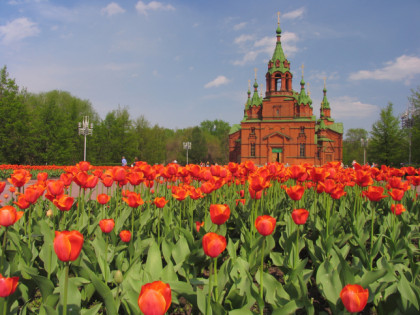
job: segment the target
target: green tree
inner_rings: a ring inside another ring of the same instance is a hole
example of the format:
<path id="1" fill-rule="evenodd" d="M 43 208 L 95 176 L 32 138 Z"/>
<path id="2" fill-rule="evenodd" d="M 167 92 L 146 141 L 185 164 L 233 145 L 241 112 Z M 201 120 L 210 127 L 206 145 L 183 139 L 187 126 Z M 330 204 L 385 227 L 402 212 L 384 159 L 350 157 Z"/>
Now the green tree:
<path id="1" fill-rule="evenodd" d="M 224 164 L 228 162 L 229 154 L 229 147 L 228 143 L 230 127 L 229 123 L 222 120 L 206 120 L 200 123 L 200 127 L 203 132 L 205 136 L 208 148 L 208 155 L 207 160 L 221 164 Z"/>
<path id="2" fill-rule="evenodd" d="M 400 123 L 398 118 L 394 116 L 392 103 L 389 103 L 386 108 L 382 109 L 380 115 L 380 119 L 373 124 L 369 143 L 368 152 L 371 162 L 374 162 L 380 165 L 383 164 L 393 166 L 400 166 L 400 163 L 404 162 L 405 158 L 403 156 L 406 151 L 406 143 L 404 135 L 400 127 Z"/>
<path id="3" fill-rule="evenodd" d="M 411 90 L 412 94 L 408 98 L 409 102 L 411 106 L 409 116 L 408 118 L 410 123 L 407 130 L 407 136 L 410 140 L 411 137 L 411 161 L 416 164 L 420 164 L 420 86 L 415 90 Z"/>
<path id="4" fill-rule="evenodd" d="M 197 126 L 192 129 L 191 134 L 191 149 L 189 152 L 189 163 L 197 163 L 197 164 L 206 159 L 208 151 L 207 149 L 207 145 L 201 129 Z"/>
<path id="5" fill-rule="evenodd" d="M 5 65 L 0 71 L 0 140 L 0 163 L 22 164 L 29 163 L 29 144 L 31 141 L 29 134 L 31 121 L 28 114 L 28 109 L 25 103 L 26 94 L 26 90 L 19 90 L 19 88 L 15 82 L 15 80 L 10 78 Z"/>
<path id="6" fill-rule="evenodd" d="M 359 128 L 354 128 L 352 129 L 348 129 L 346 133 L 345 138 L 343 141 L 343 163 L 346 165 L 351 165 L 352 161 L 355 160 L 362 164 L 364 157 L 363 149 L 361 145 L 361 139 L 368 139 L 368 133 L 365 129 Z"/>

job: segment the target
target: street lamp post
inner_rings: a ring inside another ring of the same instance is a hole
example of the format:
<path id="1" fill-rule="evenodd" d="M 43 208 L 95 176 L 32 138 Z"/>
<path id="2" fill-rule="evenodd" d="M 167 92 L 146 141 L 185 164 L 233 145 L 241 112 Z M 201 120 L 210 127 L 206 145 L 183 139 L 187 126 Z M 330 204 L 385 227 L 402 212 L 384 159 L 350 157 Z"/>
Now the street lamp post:
<path id="1" fill-rule="evenodd" d="M 78 123 L 78 127 L 79 135 L 83 135 L 84 137 L 84 161 L 86 161 L 86 136 L 91 135 L 92 135 L 93 127 L 93 123 L 90 124 L 90 128 L 89 125 L 89 118 L 88 116 L 84 116 L 83 119 L 83 121 Z"/>
<path id="2" fill-rule="evenodd" d="M 364 152 L 364 163 L 363 163 L 365 166 L 366 162 L 366 149 L 368 145 L 368 138 L 364 139 L 362 138 L 360 139 L 361 143 L 362 148 L 363 146 Z"/>
<path id="3" fill-rule="evenodd" d="M 191 148 L 191 142 L 183 142 L 183 147 L 186 151 L 187 149 L 186 156 L 186 162 L 187 160 L 186 164 L 188 165 L 188 150 L 192 149 Z"/>

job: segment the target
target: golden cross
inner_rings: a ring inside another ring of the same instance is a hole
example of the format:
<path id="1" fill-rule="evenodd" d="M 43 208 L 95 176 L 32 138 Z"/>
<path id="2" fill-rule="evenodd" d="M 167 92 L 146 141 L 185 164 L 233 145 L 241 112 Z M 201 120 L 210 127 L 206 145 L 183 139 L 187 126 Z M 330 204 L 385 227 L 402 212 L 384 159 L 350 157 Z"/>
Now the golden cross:
<path id="1" fill-rule="evenodd" d="M 254 68 L 255 74 L 255 81 L 257 78 L 257 68 Z"/>
<path id="2" fill-rule="evenodd" d="M 324 90 L 326 87 L 326 77 L 324 77 Z"/>
<path id="3" fill-rule="evenodd" d="M 251 85 L 251 80 L 248 80 L 248 89 L 250 89 Z"/>
<path id="4" fill-rule="evenodd" d="M 303 63 L 301 67 L 302 69 L 302 79 L 304 76 L 304 65 Z"/>
<path id="5" fill-rule="evenodd" d="M 278 26 L 280 23 L 280 11 L 277 12 L 278 22 Z"/>
<path id="6" fill-rule="evenodd" d="M 310 86 L 309 82 L 307 84 L 308 96 L 310 96 L 310 95 L 309 84 Z"/>

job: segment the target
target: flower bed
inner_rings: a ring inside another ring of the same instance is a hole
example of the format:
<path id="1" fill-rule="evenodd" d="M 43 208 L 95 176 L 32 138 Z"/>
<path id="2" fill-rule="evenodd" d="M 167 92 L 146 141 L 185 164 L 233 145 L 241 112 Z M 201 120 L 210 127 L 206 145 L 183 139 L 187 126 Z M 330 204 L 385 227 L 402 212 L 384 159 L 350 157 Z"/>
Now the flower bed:
<path id="1" fill-rule="evenodd" d="M 387 314 L 394 313 L 415 314 L 419 312 L 420 291 L 418 238 L 419 234 L 419 203 L 416 191 L 420 183 L 419 170 L 412 168 L 395 169 L 383 166 L 379 169 L 367 166 L 344 169 L 336 162 L 320 167 L 305 165 L 284 166 L 275 162 L 260 168 L 249 162 L 222 166 L 201 167 L 197 165 L 150 165 L 140 161 L 133 168 L 113 167 L 94 167 L 85 161 L 73 166 L 62 167 L 59 178 L 51 179 L 41 166 L 35 182 L 29 185 L 27 181 L 35 179 L 26 168 L 16 167 L 6 181 L 1 182 L 0 236 L 2 240 L 0 267 L 0 293 L 4 292 L 0 307 L 8 313 L 18 312 L 52 314 L 140 314 L 155 311 L 159 314 L 243 314 L 340 313 L 344 311 Z"/>

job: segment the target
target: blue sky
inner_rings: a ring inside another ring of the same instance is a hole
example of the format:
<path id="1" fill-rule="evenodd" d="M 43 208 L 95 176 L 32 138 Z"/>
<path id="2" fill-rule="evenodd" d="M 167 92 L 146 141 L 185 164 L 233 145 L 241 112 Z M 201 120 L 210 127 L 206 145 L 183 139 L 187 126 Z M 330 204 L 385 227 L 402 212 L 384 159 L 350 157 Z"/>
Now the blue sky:
<path id="1" fill-rule="evenodd" d="M 254 68 L 257 68 L 257 83 L 264 84 L 268 61 L 274 52 L 277 15 L 279 10 L 283 48 L 291 64 L 291 71 L 294 75 L 293 89 L 299 91 L 303 63 L 305 80 L 309 86 L 315 114 L 318 118 L 325 76 L 332 116 L 338 122 L 343 122 L 345 130 L 352 128 L 363 128 L 370 130 L 373 123 L 378 120 L 381 108 L 392 102 L 396 116 L 408 107 L 407 98 L 420 84 L 420 1 L 416 0 L 295 1 L 271 0 L 258 1 L 246 0 L 162 0 L 156 1 L 120 0 L 110 1 L 88 0 L 1 0 L 0 5 L 0 67 L 6 65 L 10 75 L 20 87 L 26 87 L 29 92 L 44 92 L 56 89 L 67 91 L 80 98 L 89 100 L 102 118 L 109 112 L 119 106 L 128 108 L 132 120 L 142 115 L 153 124 L 175 129 L 198 125 L 203 120 L 221 119 L 233 124 L 240 122 L 247 97 L 248 80 L 254 81 Z"/>

